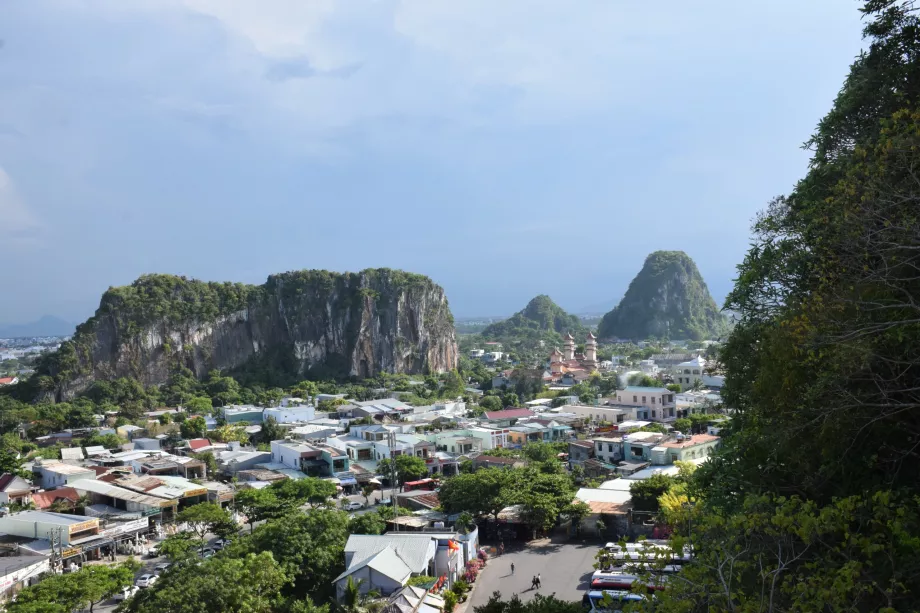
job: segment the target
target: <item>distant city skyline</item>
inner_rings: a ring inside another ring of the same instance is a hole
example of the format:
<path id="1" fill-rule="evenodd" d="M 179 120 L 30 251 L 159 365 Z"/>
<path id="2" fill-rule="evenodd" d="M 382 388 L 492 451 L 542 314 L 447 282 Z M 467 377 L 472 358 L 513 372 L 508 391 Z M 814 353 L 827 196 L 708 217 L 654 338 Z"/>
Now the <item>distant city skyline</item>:
<path id="1" fill-rule="evenodd" d="M 543 293 L 571 312 L 621 297 L 649 252 L 683 249 L 694 259 L 720 307 L 748 246 L 750 221 L 773 197 L 789 191 L 807 169 L 808 153 L 799 148 L 829 108 L 861 44 L 859 4 L 825 0 L 810 2 L 664 4 L 586 0 L 577 9 L 563 2 L 390 0 L 369 3 L 225 0 L 35 1 L 0 4 L 0 251 L 7 264 L 0 268 L 0 323 L 17 325 L 51 315 L 78 323 L 92 315 L 106 287 L 127 284 L 144 273 L 172 273 L 205 280 L 262 283 L 272 273 L 308 268 L 348 271 L 387 266 L 428 275 L 445 289 L 456 317 L 512 314 Z"/>

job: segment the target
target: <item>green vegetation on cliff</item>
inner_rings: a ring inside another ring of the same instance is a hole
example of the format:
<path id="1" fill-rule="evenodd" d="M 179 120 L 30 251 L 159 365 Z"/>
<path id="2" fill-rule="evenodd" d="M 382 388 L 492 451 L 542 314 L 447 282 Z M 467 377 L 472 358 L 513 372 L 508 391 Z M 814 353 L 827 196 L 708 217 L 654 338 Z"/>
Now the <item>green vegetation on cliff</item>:
<path id="1" fill-rule="evenodd" d="M 253 385 L 280 386 L 303 377 L 309 369 L 315 377 L 368 376 L 380 371 L 422 372 L 455 367 L 453 318 L 442 290 L 426 276 L 389 269 L 370 269 L 355 273 L 337 273 L 321 270 L 294 271 L 270 276 L 264 285 L 204 282 L 171 275 L 144 275 L 130 285 L 106 290 L 94 316 L 78 327 L 74 337 L 36 364 L 36 373 L 22 388 L 18 396 L 30 399 L 51 396 L 62 400 L 88 388 L 94 381 L 130 377 L 149 385 L 164 383 L 170 371 L 187 367 L 201 378 L 212 369 L 231 370 Z M 297 346 L 312 348 L 304 353 Z"/>
<path id="2" fill-rule="evenodd" d="M 915 176 L 920 159 L 920 23 L 915 3 L 872 0 L 864 8 L 869 49 L 857 58 L 832 108 L 807 145 L 815 152 L 809 171 L 788 195 L 774 200 L 755 222 L 752 248 L 739 268 L 738 280 L 726 303 L 740 318 L 720 355 L 728 374 L 722 398 L 734 411 L 721 451 L 698 469 L 688 491 L 661 498 L 675 512 L 673 525 L 684 536 L 691 532 L 696 557 L 656 600 L 656 612 L 691 613 L 710 611 L 920 611 L 920 391 L 920 327 L 917 322 L 920 183 Z"/>
<path id="3" fill-rule="evenodd" d="M 525 308 L 506 320 L 494 323 L 485 328 L 481 334 L 483 338 L 505 342 L 526 341 L 545 341 L 548 345 L 560 344 L 564 335 L 569 332 L 581 342 L 588 331 L 577 316 L 569 314 L 556 304 L 547 295 L 539 295 L 531 300 Z"/>
<path id="4" fill-rule="evenodd" d="M 632 281 L 619 305 L 604 316 L 598 327 L 598 337 L 605 338 L 645 339 L 650 337 L 696 340 L 719 337 L 727 331 L 726 319 L 720 312 L 694 262 L 686 253 L 679 251 L 657 251 L 648 256 L 641 271 Z"/>

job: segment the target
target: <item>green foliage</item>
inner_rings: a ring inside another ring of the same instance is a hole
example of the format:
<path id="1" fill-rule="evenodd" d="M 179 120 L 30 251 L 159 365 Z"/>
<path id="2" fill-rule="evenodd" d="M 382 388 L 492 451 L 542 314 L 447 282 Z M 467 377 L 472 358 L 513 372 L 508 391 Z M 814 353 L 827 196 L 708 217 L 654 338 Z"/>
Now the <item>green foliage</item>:
<path id="1" fill-rule="evenodd" d="M 419 586 L 429 588 L 434 585 L 437 581 L 437 577 L 432 577 L 425 575 L 420 575 L 408 578 L 407 584 L 411 586 Z"/>
<path id="2" fill-rule="evenodd" d="M 348 535 L 349 518 L 347 513 L 331 509 L 319 508 L 307 513 L 294 513 L 279 519 L 269 521 L 255 530 L 251 536 L 231 546 L 229 555 L 240 555 L 250 552 L 268 552 L 293 577 L 293 583 L 283 591 L 282 595 L 299 599 L 308 596 L 317 602 L 323 602 L 334 594 L 333 579 L 344 570 L 344 559 L 342 554 Z"/>
<path id="3" fill-rule="evenodd" d="M 692 259 L 682 251 L 657 251 L 647 257 L 642 269 L 632 281 L 619 305 L 604 316 L 598 327 L 598 335 L 602 338 L 619 338 L 642 339 L 654 337 L 666 337 L 680 339 L 695 339 L 718 338 L 727 332 L 727 324 L 711 296 L 703 278 Z"/>
<path id="4" fill-rule="evenodd" d="M 185 420 L 180 426 L 181 436 L 187 439 L 204 438 L 207 433 L 207 425 L 203 416 L 198 416 Z"/>
<path id="5" fill-rule="evenodd" d="M 349 532 L 352 534 L 359 534 L 378 535 L 383 534 L 386 530 L 386 523 L 383 517 L 378 513 L 373 511 L 357 515 L 349 521 Z"/>
<path id="6" fill-rule="evenodd" d="M 501 398 L 497 396 L 484 396 L 479 400 L 479 404 L 484 410 L 489 412 L 502 410 L 503 406 Z"/>
<path id="7" fill-rule="evenodd" d="M 197 396 L 190 399 L 185 403 L 184 407 L 190 414 L 207 415 L 211 414 L 213 407 L 212 400 L 208 397 Z"/>
<path id="8" fill-rule="evenodd" d="M 127 440 L 115 434 L 99 434 L 96 430 L 81 440 L 81 442 L 83 447 L 101 446 L 108 450 L 117 449 L 123 444 L 127 442 Z"/>
<path id="9" fill-rule="evenodd" d="M 650 478 L 643 480 L 637 480 L 630 485 L 630 490 L 633 506 L 636 510 L 654 512 L 658 512 L 659 508 L 659 498 L 666 492 L 667 492 L 674 482 L 674 478 L 663 474 L 654 474 Z"/>
<path id="10" fill-rule="evenodd" d="M 536 593 L 533 598 L 524 603 L 516 593 L 507 601 L 502 600 L 501 592 L 495 591 L 485 605 L 474 608 L 474 613 L 584 613 L 584 609 L 580 602 L 563 601 L 552 596 L 544 596 Z"/>
<path id="11" fill-rule="evenodd" d="M 394 464 L 398 482 L 402 484 L 408 481 L 413 481 L 425 477 L 429 474 L 427 466 L 423 459 L 412 455 L 403 454 L 391 459 L 384 459 L 379 461 L 377 467 L 378 474 L 389 476 L 392 475 Z"/>
<path id="12" fill-rule="evenodd" d="M 236 532 L 236 525 L 228 512 L 216 503 L 206 502 L 187 507 L 177 514 L 176 519 L 178 523 L 186 523 L 191 531 L 200 539 L 204 539 L 207 533 L 219 534 L 226 532 Z"/>
<path id="13" fill-rule="evenodd" d="M 669 430 L 665 425 L 658 423 L 651 423 L 639 428 L 639 431 L 652 432 L 663 434 L 668 434 Z"/>
<path id="14" fill-rule="evenodd" d="M 68 613 L 79 608 L 88 607 L 91 612 L 94 606 L 116 594 L 124 587 L 133 584 L 134 573 L 141 567 L 133 559 L 115 566 L 88 565 L 73 573 L 47 576 L 35 585 L 25 588 L 19 592 L 15 601 L 6 604 L 5 611 L 13 613 Z"/>
<path id="15" fill-rule="evenodd" d="M 587 334 L 588 330 L 578 317 L 567 313 L 552 301 L 551 297 L 544 295 L 539 295 L 531 300 L 525 308 L 508 319 L 489 325 L 482 333 L 483 338 L 501 340 L 524 337 L 533 340 L 542 340 L 557 344 L 562 343 L 562 335 L 570 333 L 574 336 L 583 336 Z"/>
<path id="16" fill-rule="evenodd" d="M 631 386 L 650 387 L 660 387 L 660 381 L 648 375 L 641 373 L 636 373 L 627 378 L 627 384 Z"/>
<path id="17" fill-rule="evenodd" d="M 280 596 L 282 589 L 291 583 L 290 576 L 269 552 L 250 553 L 240 557 L 217 556 L 197 565 L 188 564 L 166 573 L 153 586 L 142 591 L 129 601 L 125 608 L 126 613 L 198 613 L 202 611 L 232 611 L 242 613 L 271 613 L 279 609 L 283 602 Z"/>
<path id="18" fill-rule="evenodd" d="M 194 538 L 192 534 L 187 532 L 180 532 L 167 536 L 158 546 L 158 552 L 167 558 L 171 563 L 175 563 L 191 559 L 196 556 L 196 551 L 202 547 L 202 542 L 199 538 Z"/>

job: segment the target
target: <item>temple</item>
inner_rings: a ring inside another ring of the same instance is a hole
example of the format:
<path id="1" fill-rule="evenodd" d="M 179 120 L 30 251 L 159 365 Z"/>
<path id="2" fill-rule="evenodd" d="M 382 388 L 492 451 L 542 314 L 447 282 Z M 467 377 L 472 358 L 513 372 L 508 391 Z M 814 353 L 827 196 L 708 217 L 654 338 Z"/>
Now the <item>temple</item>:
<path id="1" fill-rule="evenodd" d="M 575 338 L 568 332 L 564 338 L 564 351 L 560 352 L 558 348 L 554 348 L 550 356 L 550 370 L 553 375 L 583 371 L 589 373 L 597 371 L 597 342 L 595 336 L 589 331 L 585 345 L 584 355 L 575 355 Z"/>

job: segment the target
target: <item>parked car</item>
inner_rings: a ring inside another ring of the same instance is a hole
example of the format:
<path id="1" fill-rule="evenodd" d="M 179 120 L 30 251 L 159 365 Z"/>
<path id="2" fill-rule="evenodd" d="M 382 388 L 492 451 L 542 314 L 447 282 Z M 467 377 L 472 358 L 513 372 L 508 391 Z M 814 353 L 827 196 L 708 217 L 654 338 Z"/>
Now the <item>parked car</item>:
<path id="1" fill-rule="evenodd" d="M 158 575 L 166 571 L 171 565 L 170 563 L 166 562 L 158 564 L 154 567 L 154 573 Z"/>
<path id="2" fill-rule="evenodd" d="M 345 505 L 345 510 L 350 511 L 358 510 L 363 508 L 363 504 L 359 502 L 355 501 L 352 501 Z"/>
<path id="3" fill-rule="evenodd" d="M 159 551 L 158 546 L 154 546 L 154 547 L 149 548 L 147 552 L 146 557 L 150 558 L 154 558 L 159 556 Z"/>
<path id="4" fill-rule="evenodd" d="M 207 559 L 213 557 L 216 553 L 214 549 L 208 548 L 204 548 L 200 553 L 200 557 L 204 559 Z"/>
<path id="5" fill-rule="evenodd" d="M 146 588 L 152 586 L 156 582 L 158 577 L 154 574 L 145 574 L 138 578 L 135 584 L 137 588 Z"/>
<path id="6" fill-rule="evenodd" d="M 214 549 L 215 551 L 219 551 L 231 544 L 231 541 L 228 539 L 218 539 L 212 543 L 210 547 Z"/>
<path id="7" fill-rule="evenodd" d="M 119 593 L 115 595 L 115 601 L 122 602 L 135 595 L 140 589 L 136 586 L 125 586 Z"/>

